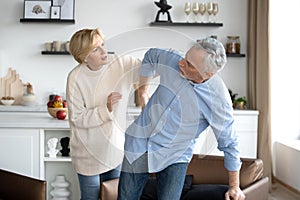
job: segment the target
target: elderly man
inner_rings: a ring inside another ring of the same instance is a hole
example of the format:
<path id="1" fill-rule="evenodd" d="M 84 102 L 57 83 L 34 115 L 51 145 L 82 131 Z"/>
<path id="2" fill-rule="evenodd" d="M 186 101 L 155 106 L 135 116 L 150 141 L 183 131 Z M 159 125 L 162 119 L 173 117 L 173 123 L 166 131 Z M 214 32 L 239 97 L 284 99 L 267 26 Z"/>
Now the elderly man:
<path id="1" fill-rule="evenodd" d="M 206 38 L 193 45 L 187 52 L 185 56 L 174 50 L 152 49 L 146 52 L 141 66 L 139 95 L 142 101 L 147 95 L 147 85 L 153 77 L 160 75 L 160 84 L 149 100 L 139 117 L 126 129 L 125 152 L 119 186 L 119 200 L 138 200 L 146 183 L 150 173 L 156 173 L 158 188 L 158 200 L 173 200 L 180 199 L 182 189 L 188 164 L 191 160 L 196 139 L 207 127 L 211 125 L 218 142 L 218 149 L 224 152 L 224 163 L 229 175 L 229 189 L 225 195 L 225 199 L 243 200 L 245 196 L 239 187 L 239 171 L 241 166 L 236 133 L 234 129 L 234 124 L 232 104 L 228 91 L 223 81 L 217 74 L 224 66 L 226 62 L 226 56 L 224 47 L 220 42 L 212 38 Z"/>

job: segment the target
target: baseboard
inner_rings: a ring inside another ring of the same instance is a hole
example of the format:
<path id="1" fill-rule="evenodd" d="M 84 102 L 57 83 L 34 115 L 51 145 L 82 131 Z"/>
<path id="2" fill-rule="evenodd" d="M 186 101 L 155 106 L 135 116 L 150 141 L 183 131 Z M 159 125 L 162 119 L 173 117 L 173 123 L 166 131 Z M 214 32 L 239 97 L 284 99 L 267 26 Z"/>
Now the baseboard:
<path id="1" fill-rule="evenodd" d="M 273 181 L 271 182 L 276 182 L 282 185 L 287 189 L 292 192 L 298 194 L 296 195 L 300 195 L 300 191 L 291 186 L 277 178 L 277 177 L 274 176 L 272 177 Z"/>

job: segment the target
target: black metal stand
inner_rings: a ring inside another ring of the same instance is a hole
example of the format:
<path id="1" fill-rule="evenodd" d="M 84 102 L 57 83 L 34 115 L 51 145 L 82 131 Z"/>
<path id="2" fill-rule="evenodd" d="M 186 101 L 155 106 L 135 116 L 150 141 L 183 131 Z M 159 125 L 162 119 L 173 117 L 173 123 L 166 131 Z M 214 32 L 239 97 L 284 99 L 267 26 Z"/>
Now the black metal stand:
<path id="1" fill-rule="evenodd" d="M 162 10 L 159 10 L 156 16 L 155 22 L 166 22 L 165 20 L 163 21 L 164 20 L 159 20 L 160 14 L 162 13 L 163 14 L 167 13 L 168 17 L 167 23 L 168 22 L 171 22 L 172 23 L 171 17 L 169 12 L 167 11 L 165 11 L 161 9 Z"/>

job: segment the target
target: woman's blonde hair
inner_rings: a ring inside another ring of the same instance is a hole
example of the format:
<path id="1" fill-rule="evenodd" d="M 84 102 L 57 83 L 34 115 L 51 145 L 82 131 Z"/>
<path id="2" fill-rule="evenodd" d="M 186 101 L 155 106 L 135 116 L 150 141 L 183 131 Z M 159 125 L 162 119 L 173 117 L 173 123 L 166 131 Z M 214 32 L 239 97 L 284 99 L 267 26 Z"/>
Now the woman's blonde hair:
<path id="1" fill-rule="evenodd" d="M 71 54 L 78 63 L 83 63 L 87 55 L 91 52 L 94 47 L 93 46 L 94 39 L 96 35 L 99 35 L 104 41 L 104 36 L 101 31 L 97 28 L 95 29 L 84 29 L 80 30 L 73 34 L 70 41 L 70 52 Z"/>

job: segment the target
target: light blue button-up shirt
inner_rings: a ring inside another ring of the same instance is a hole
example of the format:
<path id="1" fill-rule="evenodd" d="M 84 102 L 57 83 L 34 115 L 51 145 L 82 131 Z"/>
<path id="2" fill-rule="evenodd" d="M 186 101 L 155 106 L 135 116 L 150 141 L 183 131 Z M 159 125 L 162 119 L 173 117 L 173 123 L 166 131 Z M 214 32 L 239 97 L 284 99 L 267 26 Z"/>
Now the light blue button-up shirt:
<path id="1" fill-rule="evenodd" d="M 210 124 L 218 142 L 218 149 L 224 152 L 224 161 L 225 168 L 231 171 L 236 171 L 240 169 L 241 165 L 239 154 L 237 139 L 237 135 L 234 128 L 234 124 L 232 104 L 228 90 L 221 78 L 217 75 L 200 84 L 196 84 L 180 76 L 180 74 L 178 62 L 183 59 L 183 55 L 176 51 L 171 51 L 160 49 L 150 49 L 146 53 L 142 63 L 140 75 L 148 77 L 160 75 L 160 83 L 140 115 L 126 130 L 125 141 L 125 155 L 130 164 L 146 152 L 148 153 L 148 172 L 157 172 L 162 170 L 168 166 L 175 163 L 186 163 L 190 161 L 192 157 L 195 144 L 195 140 Z"/>

